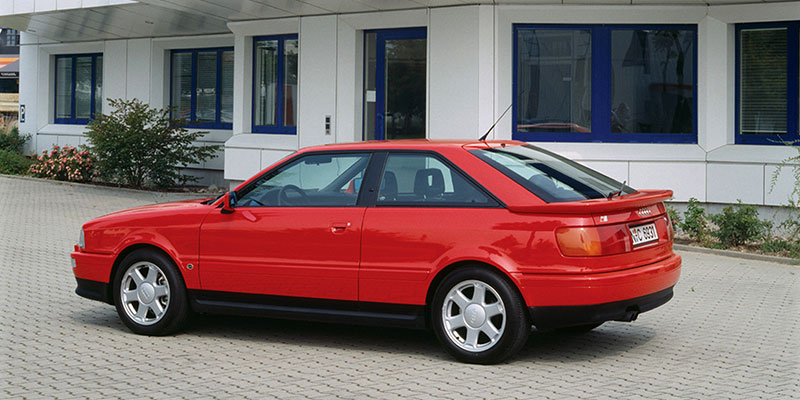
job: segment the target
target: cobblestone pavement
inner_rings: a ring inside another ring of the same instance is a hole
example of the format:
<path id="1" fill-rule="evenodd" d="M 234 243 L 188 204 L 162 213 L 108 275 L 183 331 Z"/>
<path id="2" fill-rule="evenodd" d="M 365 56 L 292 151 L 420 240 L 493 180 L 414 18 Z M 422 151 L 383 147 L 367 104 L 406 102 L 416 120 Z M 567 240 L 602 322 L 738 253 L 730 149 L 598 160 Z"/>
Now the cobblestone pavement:
<path id="1" fill-rule="evenodd" d="M 146 193 L 0 177 L 0 398 L 182 398 L 269 398 L 577 398 L 800 398 L 800 267 L 783 265 L 688 252 L 684 252 L 683 274 L 671 303 L 644 314 L 634 323 L 611 322 L 585 335 L 533 333 L 523 352 L 506 364 L 492 366 L 474 366 L 453 362 L 440 348 L 430 332 L 230 317 L 200 317 L 183 333 L 169 337 L 145 337 L 132 334 L 120 323 L 113 306 L 77 297 L 68 256 L 83 222 L 114 210 L 177 198 Z"/>

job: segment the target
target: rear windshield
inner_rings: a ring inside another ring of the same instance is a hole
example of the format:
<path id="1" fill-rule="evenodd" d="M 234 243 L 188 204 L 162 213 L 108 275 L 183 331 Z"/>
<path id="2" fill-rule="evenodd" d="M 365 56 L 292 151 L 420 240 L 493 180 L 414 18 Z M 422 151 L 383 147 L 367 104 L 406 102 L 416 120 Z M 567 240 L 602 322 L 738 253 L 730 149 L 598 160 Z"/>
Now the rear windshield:
<path id="1" fill-rule="evenodd" d="M 529 145 L 515 145 L 502 147 L 472 150 L 471 152 L 481 159 L 518 183 L 546 202 L 565 202 L 608 197 L 621 191 L 620 195 L 635 193 L 635 190 L 611 178 L 558 155 L 540 148 Z"/>

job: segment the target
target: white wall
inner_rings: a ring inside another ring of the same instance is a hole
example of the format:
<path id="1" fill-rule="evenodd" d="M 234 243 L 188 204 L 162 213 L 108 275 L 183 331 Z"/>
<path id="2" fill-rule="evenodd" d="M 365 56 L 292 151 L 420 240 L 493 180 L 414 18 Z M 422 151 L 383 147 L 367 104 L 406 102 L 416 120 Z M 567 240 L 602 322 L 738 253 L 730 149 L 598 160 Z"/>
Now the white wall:
<path id="1" fill-rule="evenodd" d="M 23 34 L 21 53 L 21 102 L 27 106 L 26 122 L 20 125 L 23 132 L 36 134 L 34 145 L 38 151 L 56 144 L 83 143 L 82 126 L 52 125 L 52 54 L 101 51 L 105 54 L 104 97 L 143 98 L 156 107 L 168 104 L 168 50 L 176 48 L 235 46 L 234 100 L 233 130 L 210 132 L 202 144 L 225 143 L 224 163 L 221 156 L 197 168 L 224 169 L 224 178 L 239 182 L 304 146 L 362 140 L 363 31 L 367 30 L 426 26 L 428 34 L 427 105 L 426 137 L 433 139 L 461 138 L 474 139 L 487 130 L 512 101 L 512 31 L 515 23 L 653 23 L 697 24 L 698 133 L 697 144 L 575 143 L 537 143 L 541 146 L 577 160 L 639 188 L 673 188 L 676 200 L 684 201 L 691 197 L 710 202 L 732 202 L 738 199 L 755 204 L 776 205 L 785 203 L 792 182 L 785 171 L 772 189 L 771 177 L 780 161 L 793 155 L 792 149 L 781 146 L 734 145 L 734 59 L 734 25 L 739 22 L 800 20 L 800 9 L 795 2 L 751 5 L 710 6 L 689 4 L 679 6 L 505 5 L 478 5 L 239 22 L 228 23 L 232 35 L 123 40 L 60 44 Z M 292 33 L 300 35 L 298 117 L 298 135 L 256 134 L 251 133 L 252 75 L 252 37 Z M 511 112 L 501 119 L 490 137 L 511 139 Z M 331 135 L 324 133 L 324 118 L 331 115 Z"/>

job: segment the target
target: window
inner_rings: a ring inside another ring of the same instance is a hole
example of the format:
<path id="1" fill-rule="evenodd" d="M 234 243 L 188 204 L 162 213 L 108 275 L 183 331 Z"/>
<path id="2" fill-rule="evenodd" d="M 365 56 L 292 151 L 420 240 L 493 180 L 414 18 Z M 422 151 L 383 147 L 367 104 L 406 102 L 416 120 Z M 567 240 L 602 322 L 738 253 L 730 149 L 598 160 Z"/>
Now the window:
<path id="1" fill-rule="evenodd" d="M 298 97 L 298 35 L 284 35 L 280 36 L 258 37 L 254 38 L 253 121 L 253 132 L 262 133 L 296 134 L 297 101 Z"/>
<path id="2" fill-rule="evenodd" d="M 592 142 L 697 143 L 696 114 L 696 26 L 690 25 L 514 25 L 514 76 L 513 135 L 515 139 L 529 141 Z"/>
<path id="3" fill-rule="evenodd" d="M 798 83 L 800 77 L 800 21 L 775 23 L 739 24 L 736 28 L 736 133 L 736 144 L 779 144 L 799 140 L 798 125 L 800 89 Z"/>
<path id="4" fill-rule="evenodd" d="M 1 30 L 6 32 L 5 43 L 5 47 L 12 47 L 19 46 L 19 42 L 20 34 L 18 30 L 12 29 L 0 29 Z"/>
<path id="5" fill-rule="evenodd" d="M 171 56 L 171 72 L 170 103 L 172 107 L 172 119 L 182 119 L 188 121 L 187 127 L 198 128 L 231 129 L 233 116 L 233 73 L 234 53 L 232 48 L 214 48 L 210 49 L 173 50 Z"/>
<path id="6" fill-rule="evenodd" d="M 408 153 L 388 154 L 382 176 L 376 205 L 383 206 L 391 205 L 400 206 L 445 206 L 449 207 L 478 206 L 496 206 L 497 203 L 464 177 L 459 172 L 432 155 Z"/>
<path id="7" fill-rule="evenodd" d="M 565 202 L 608 197 L 612 193 L 628 194 L 635 193 L 633 189 L 604 175 L 550 152 L 530 145 L 473 150 L 471 152 L 546 202 Z"/>
<path id="8" fill-rule="evenodd" d="M 55 57 L 55 117 L 54 122 L 60 124 L 85 124 L 96 115 L 102 113 L 102 88 L 103 56 L 99 54 L 89 54 L 85 55 L 60 55 Z"/>
<path id="9" fill-rule="evenodd" d="M 239 207 L 294 207 L 298 206 L 331 207 L 356 206 L 366 168 L 370 159 L 370 154 L 360 153 L 348 153 L 346 154 L 313 154 L 304 156 L 261 177 L 253 184 L 239 193 L 240 198 L 235 205 Z"/>

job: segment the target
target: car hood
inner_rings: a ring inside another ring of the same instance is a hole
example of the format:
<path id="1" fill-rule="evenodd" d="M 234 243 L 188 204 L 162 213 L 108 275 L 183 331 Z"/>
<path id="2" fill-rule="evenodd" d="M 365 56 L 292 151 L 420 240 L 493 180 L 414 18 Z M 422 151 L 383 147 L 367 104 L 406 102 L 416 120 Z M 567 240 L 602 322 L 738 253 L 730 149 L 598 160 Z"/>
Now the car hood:
<path id="1" fill-rule="evenodd" d="M 161 203 L 137 207 L 118 211 L 107 214 L 98 219 L 104 219 L 108 217 L 127 215 L 140 214 L 161 211 L 175 211 L 192 208 L 201 207 L 207 207 L 208 205 L 204 203 L 214 198 L 205 198 L 201 199 L 194 199 L 181 201 Z"/>

